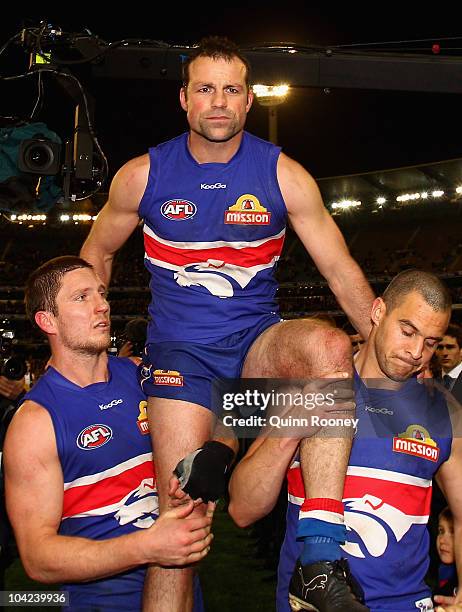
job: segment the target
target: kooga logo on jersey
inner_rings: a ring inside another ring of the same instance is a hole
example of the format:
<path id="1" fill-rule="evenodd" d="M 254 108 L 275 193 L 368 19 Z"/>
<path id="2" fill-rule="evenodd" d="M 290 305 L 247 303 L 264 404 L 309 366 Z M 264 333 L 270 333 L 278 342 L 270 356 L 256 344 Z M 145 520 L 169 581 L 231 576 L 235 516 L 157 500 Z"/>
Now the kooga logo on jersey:
<path id="1" fill-rule="evenodd" d="M 176 199 L 174 200 L 170 200 L 166 202 L 162 205 L 160 210 L 162 215 L 166 218 L 171 220 L 180 221 L 186 220 L 192 218 L 197 213 L 197 208 L 195 204 L 186 200 Z"/>
<path id="2" fill-rule="evenodd" d="M 99 407 L 102 410 L 106 410 L 115 406 L 124 402 L 123 401 L 122 399 L 115 399 L 110 402 L 111 403 L 105 404 L 100 404 Z"/>
<path id="3" fill-rule="evenodd" d="M 88 426 L 79 433 L 77 440 L 78 447 L 84 450 L 92 450 L 101 447 L 111 440 L 113 434 L 111 428 L 103 424 L 95 424 Z"/>
<path id="4" fill-rule="evenodd" d="M 218 182 L 214 184 L 209 184 L 201 183 L 200 188 L 203 189 L 207 190 L 210 189 L 226 189 L 228 185 Z"/>

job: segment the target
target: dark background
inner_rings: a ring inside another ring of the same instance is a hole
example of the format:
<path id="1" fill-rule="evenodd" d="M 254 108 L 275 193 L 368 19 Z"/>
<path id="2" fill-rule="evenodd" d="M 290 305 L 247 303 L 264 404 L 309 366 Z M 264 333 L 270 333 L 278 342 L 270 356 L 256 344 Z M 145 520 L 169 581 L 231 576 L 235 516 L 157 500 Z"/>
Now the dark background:
<path id="1" fill-rule="evenodd" d="M 427 8 L 421 3 L 386 3 L 322 8 L 309 2 L 285 2 L 274 7 L 265 3 L 254 3 L 248 10 L 240 4 L 165 3 L 134 4 L 132 13 L 129 4 L 117 6 L 106 5 L 101 18 L 79 5 L 68 5 L 60 11 L 36 12 L 2 18 L 0 28 L 0 46 L 26 23 L 37 24 L 43 18 L 69 32 L 78 32 L 86 28 L 108 42 L 128 38 L 148 38 L 176 44 L 191 44 L 207 33 L 227 35 L 241 45 L 258 44 L 275 41 L 324 46 L 364 43 L 402 41 L 399 45 L 387 46 L 394 49 L 431 52 L 432 43 L 440 43 L 443 51 L 449 46 L 457 49 L 461 41 L 444 41 L 462 34 L 460 11 L 456 2 L 450 9 L 434 3 Z M 316 178 L 440 161 L 460 156 L 460 96 L 453 94 L 439 94 L 336 89 L 327 94 L 316 88 L 295 88 L 279 111 L 279 143 L 287 154 L 304 164 Z M 178 102 L 178 82 L 93 78 L 88 65 L 71 68 L 96 100 L 95 129 L 109 161 L 111 177 L 119 166 L 132 157 L 144 153 L 149 146 L 170 138 L 186 129 L 186 120 Z M 74 104 L 55 83 L 53 77 L 45 77 L 45 97 L 43 109 L 39 117 L 64 138 L 72 133 Z M 18 81 L 0 82 L 0 115 L 29 115 L 35 103 L 37 88 L 35 77 Z M 17 44 L 0 56 L 0 74 L 4 76 L 27 69 L 28 55 Z M 267 110 L 255 103 L 248 120 L 247 128 L 261 137 L 267 138 Z"/>

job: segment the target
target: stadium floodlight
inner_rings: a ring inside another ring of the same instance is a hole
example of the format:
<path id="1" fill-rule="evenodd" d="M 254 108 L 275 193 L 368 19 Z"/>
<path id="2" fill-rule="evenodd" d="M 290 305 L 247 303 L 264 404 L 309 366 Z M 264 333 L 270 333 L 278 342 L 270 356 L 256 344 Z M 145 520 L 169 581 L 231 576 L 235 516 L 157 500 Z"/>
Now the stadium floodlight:
<path id="1" fill-rule="evenodd" d="M 277 144 L 277 107 L 285 101 L 289 92 L 290 88 L 288 84 L 272 85 L 254 84 L 252 89 L 259 104 L 268 108 L 268 129 L 269 133 L 268 140 L 274 144 Z"/>

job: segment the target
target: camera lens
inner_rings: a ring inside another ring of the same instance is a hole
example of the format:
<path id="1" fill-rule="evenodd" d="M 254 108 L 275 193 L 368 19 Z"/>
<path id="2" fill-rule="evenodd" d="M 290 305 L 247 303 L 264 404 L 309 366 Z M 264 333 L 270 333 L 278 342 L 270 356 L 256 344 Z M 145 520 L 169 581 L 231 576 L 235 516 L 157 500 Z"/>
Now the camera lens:
<path id="1" fill-rule="evenodd" d="M 61 144 L 44 138 L 34 138 L 25 140 L 20 143 L 18 159 L 18 169 L 23 172 L 44 175 L 54 175 L 59 173 L 60 167 L 60 152 Z"/>
<path id="2" fill-rule="evenodd" d="M 27 164 L 33 169 L 38 171 L 39 170 L 43 172 L 49 169 L 54 160 L 54 154 L 49 144 L 45 142 L 41 143 L 36 142 L 27 149 L 26 149 L 24 157 Z"/>
<path id="3" fill-rule="evenodd" d="M 4 360 L 2 370 L 2 375 L 11 380 L 20 380 L 25 374 L 27 370 L 27 367 L 25 363 L 21 358 L 17 357 L 11 357 Z"/>

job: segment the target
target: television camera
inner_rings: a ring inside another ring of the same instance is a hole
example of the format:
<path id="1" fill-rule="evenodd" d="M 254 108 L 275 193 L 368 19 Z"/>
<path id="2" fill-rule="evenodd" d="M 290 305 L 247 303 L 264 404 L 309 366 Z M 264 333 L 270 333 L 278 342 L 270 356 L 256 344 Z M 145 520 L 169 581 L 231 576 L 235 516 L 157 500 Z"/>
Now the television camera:
<path id="1" fill-rule="evenodd" d="M 42 22 L 37 26 L 26 27 L 7 42 L 18 42 L 29 56 L 29 69 L 22 74 L 13 76 L 1 76 L 1 80 L 13 80 L 36 75 L 38 82 L 38 96 L 31 116 L 26 120 L 15 117 L 3 117 L 11 122 L 0 126 L 0 133 L 5 150 L 3 154 L 0 146 L 0 181 L 17 176 L 27 184 L 33 183 L 37 195 L 36 208 L 46 210 L 59 201 L 65 203 L 87 199 L 100 190 L 108 177 L 108 166 L 106 157 L 98 141 L 94 128 L 94 103 L 90 94 L 86 91 L 78 77 L 66 65 L 76 63 L 68 56 L 75 51 L 75 40 L 89 38 L 88 34 L 84 35 L 68 34 L 46 22 Z M 36 121 L 36 116 L 43 106 L 44 86 L 43 74 L 49 74 L 71 100 L 75 108 L 73 128 L 69 130 L 69 136 L 63 140 L 44 124 Z M 10 207 L 8 196 L 3 203 L 2 209 L 16 212 L 12 197 Z M 10 167 L 8 155 L 18 160 L 16 169 Z M 10 153 L 17 146 L 17 152 Z"/>

